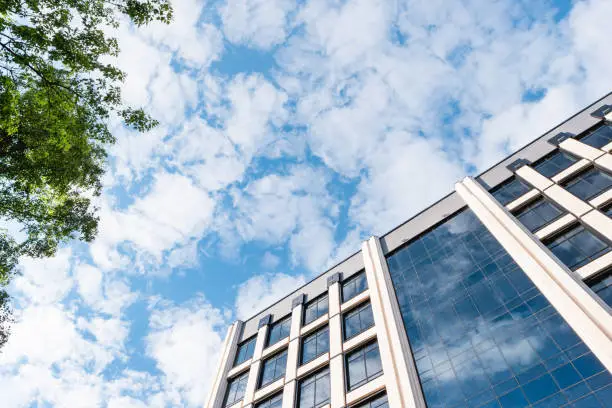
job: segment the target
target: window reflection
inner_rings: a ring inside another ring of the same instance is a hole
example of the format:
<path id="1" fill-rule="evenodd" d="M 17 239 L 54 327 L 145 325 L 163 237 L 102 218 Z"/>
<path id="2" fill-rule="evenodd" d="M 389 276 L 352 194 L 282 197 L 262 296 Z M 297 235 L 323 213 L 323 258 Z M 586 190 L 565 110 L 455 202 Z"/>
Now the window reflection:
<path id="1" fill-rule="evenodd" d="M 540 406 L 559 407 L 571 402 L 575 408 L 603 407 L 612 382 L 610 375 L 471 211 L 465 210 L 390 256 L 388 264 L 428 407 L 505 407 Z"/>
<path id="2" fill-rule="evenodd" d="M 593 147 L 600 148 L 606 145 L 612 141 L 612 126 L 604 125 L 587 135 L 581 138 L 580 141 Z"/>

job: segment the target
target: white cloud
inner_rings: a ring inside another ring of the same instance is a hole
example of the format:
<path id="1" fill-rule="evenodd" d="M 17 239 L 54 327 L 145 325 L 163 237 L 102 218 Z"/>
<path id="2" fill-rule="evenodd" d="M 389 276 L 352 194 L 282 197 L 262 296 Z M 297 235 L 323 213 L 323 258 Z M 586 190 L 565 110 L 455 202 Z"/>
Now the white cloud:
<path id="1" fill-rule="evenodd" d="M 263 258 L 261 262 L 262 267 L 269 270 L 272 270 L 279 266 L 280 262 L 280 258 L 272 253 L 270 252 L 265 252 Z"/>
<path id="2" fill-rule="evenodd" d="M 243 320 L 251 317 L 262 309 L 271 305 L 285 296 L 293 290 L 303 285 L 306 281 L 304 275 L 292 276 L 282 273 L 258 275 L 251 278 L 239 286 L 235 302 L 235 306 L 237 318 Z"/>

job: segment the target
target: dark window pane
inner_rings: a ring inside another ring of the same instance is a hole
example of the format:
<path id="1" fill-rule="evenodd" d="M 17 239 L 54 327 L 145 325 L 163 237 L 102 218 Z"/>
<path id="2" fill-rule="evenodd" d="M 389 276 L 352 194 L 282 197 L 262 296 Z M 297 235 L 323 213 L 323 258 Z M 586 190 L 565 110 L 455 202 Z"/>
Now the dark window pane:
<path id="1" fill-rule="evenodd" d="M 281 408 L 282 406 L 282 394 L 279 394 L 262 402 L 257 404 L 255 407 L 258 408 Z"/>
<path id="2" fill-rule="evenodd" d="M 366 273 L 362 272 L 351 278 L 342 284 L 342 298 L 343 302 L 347 301 L 366 290 L 368 288 L 367 283 Z"/>
<path id="3" fill-rule="evenodd" d="M 306 305 L 305 309 L 304 318 L 304 323 L 305 325 L 313 321 L 322 316 L 328 312 L 328 299 L 327 295 L 322 297 L 314 300 Z"/>
<path id="4" fill-rule="evenodd" d="M 387 396 L 388 395 L 384 394 L 375 397 L 367 401 L 351 407 L 352 408 L 389 408 Z"/>
<path id="5" fill-rule="evenodd" d="M 236 403 L 242 399 L 244 395 L 246 388 L 248 377 L 249 372 L 248 371 L 243 374 L 230 380 L 229 381 L 226 393 L 224 406 L 228 407 Z"/>
<path id="6" fill-rule="evenodd" d="M 608 271 L 601 274 L 594 279 L 587 282 L 588 286 L 608 305 L 612 308 L 612 270 L 608 270 Z"/>
<path id="7" fill-rule="evenodd" d="M 532 406 L 540 408 L 565 406 L 570 401 L 575 408 L 600 407 L 587 398 L 599 398 L 599 393 L 612 383 L 609 377 L 598 377 L 608 373 L 592 356 L 584 344 L 471 211 L 465 210 L 396 251 L 388 259 L 389 269 L 427 405 L 431 407 L 494 407 L 498 408 Z M 426 256 L 416 263 L 412 257 L 412 248 L 416 246 L 421 254 L 423 246 L 427 246 Z M 574 371 L 560 368 L 569 365 Z"/>
<path id="8" fill-rule="evenodd" d="M 606 145 L 612 141 L 612 128 L 608 124 L 597 129 L 591 133 L 581 138 L 580 141 L 593 147 L 600 148 Z"/>
<path id="9" fill-rule="evenodd" d="M 505 205 L 518 198 L 524 194 L 531 190 L 531 187 L 517 178 L 514 178 L 510 181 L 505 183 L 501 186 L 492 192 L 493 197 L 498 201 L 499 201 L 501 205 Z"/>
<path id="10" fill-rule="evenodd" d="M 251 338 L 253 339 L 248 340 L 239 346 L 236 356 L 234 366 L 238 365 L 250 359 L 253 355 L 256 338 Z"/>
<path id="11" fill-rule="evenodd" d="M 550 178 L 557 174 L 566 169 L 579 160 L 565 152 L 557 151 L 557 152 L 545 159 L 534 167 L 539 173 L 549 178 Z"/>
<path id="12" fill-rule="evenodd" d="M 602 208 L 601 211 L 609 217 L 612 217 L 612 205 L 606 205 L 606 207 Z"/>
<path id="13" fill-rule="evenodd" d="M 548 241 L 546 245 L 563 263 L 573 270 L 577 269 L 604 254 L 608 252 L 610 248 L 608 244 L 585 228 L 581 225 L 577 225 Z"/>
<path id="14" fill-rule="evenodd" d="M 592 168 L 567 181 L 564 186 L 566 190 L 585 201 L 587 201 L 595 196 L 608 190 L 612 185 L 612 176 L 597 168 Z"/>
<path id="15" fill-rule="evenodd" d="M 280 378 L 284 377 L 286 368 L 287 351 L 286 350 L 264 361 L 262 371 L 260 382 L 260 388 Z"/>
<path id="16" fill-rule="evenodd" d="M 267 346 L 270 346 L 285 338 L 289 336 L 290 332 L 291 318 L 289 317 L 273 324 L 270 328 L 268 339 Z"/>
<path id="17" fill-rule="evenodd" d="M 534 232 L 558 218 L 564 212 L 544 198 L 540 198 L 520 209 L 514 213 L 518 220 L 528 229 L 532 232 Z"/>
<path id="18" fill-rule="evenodd" d="M 365 304 L 354 309 L 344 315 L 344 336 L 345 340 L 350 338 L 366 330 L 374 325 L 374 321 L 370 302 Z"/>
<path id="19" fill-rule="evenodd" d="M 348 370 L 348 389 L 351 390 L 363 385 L 382 374 L 382 366 L 377 343 L 373 343 L 348 354 L 346 358 Z"/>
<path id="20" fill-rule="evenodd" d="M 301 364 L 304 364 L 325 353 L 329 351 L 329 332 L 328 327 L 325 327 L 311 334 L 303 339 L 302 344 L 302 353 Z"/>
<path id="21" fill-rule="evenodd" d="M 298 408 L 318 408 L 330 402 L 330 391 L 329 372 L 327 368 L 300 381 L 298 387 Z"/>

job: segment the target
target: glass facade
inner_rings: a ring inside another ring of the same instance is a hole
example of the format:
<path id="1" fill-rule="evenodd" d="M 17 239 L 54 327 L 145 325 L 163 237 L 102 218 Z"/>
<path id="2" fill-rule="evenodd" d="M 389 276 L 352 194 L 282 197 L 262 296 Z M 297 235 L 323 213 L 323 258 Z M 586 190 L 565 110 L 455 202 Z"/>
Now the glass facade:
<path id="1" fill-rule="evenodd" d="M 545 242 L 546 246 L 550 249 L 553 254 L 570 269 L 575 270 L 587 264 L 597 258 L 610 251 L 610 247 L 605 241 L 586 229 L 580 224 L 578 224 Z"/>
<path id="2" fill-rule="evenodd" d="M 597 168 L 592 168 L 576 176 L 566 183 L 564 185 L 565 189 L 585 201 L 586 201 L 608 190 L 612 185 L 612 176 Z"/>
<path id="3" fill-rule="evenodd" d="M 612 141 L 612 127 L 608 125 L 605 125 L 600 127 L 594 131 L 581 138 L 580 141 L 593 147 L 600 148 L 606 145 Z"/>
<path id="4" fill-rule="evenodd" d="M 330 387 L 329 369 L 326 368 L 306 378 L 299 383 L 298 390 L 298 408 L 319 408 L 329 403 L 331 394 Z"/>
<path id="5" fill-rule="evenodd" d="M 375 397 L 367 401 L 351 407 L 352 408 L 389 408 L 388 401 L 386 394 L 384 394 Z"/>
<path id="6" fill-rule="evenodd" d="M 586 283 L 591 289 L 591 290 L 601 298 L 608 306 L 612 307 L 612 268 Z"/>
<path id="7" fill-rule="evenodd" d="M 254 337 L 241 344 L 238 348 L 234 364 L 236 366 L 252 358 L 255 346 L 256 337 Z"/>
<path id="8" fill-rule="evenodd" d="M 260 380 L 260 388 L 273 382 L 278 379 L 284 377 L 286 369 L 287 357 L 287 350 L 285 350 L 264 361 L 262 370 L 262 374 Z"/>
<path id="9" fill-rule="evenodd" d="M 350 391 L 365 384 L 383 373 L 379 350 L 377 343 L 372 343 L 355 351 L 351 352 L 346 356 L 347 376 L 347 382 L 348 390 Z"/>
<path id="10" fill-rule="evenodd" d="M 304 317 L 304 325 L 305 325 L 328 313 L 328 296 L 323 296 L 308 303 L 305 308 Z"/>
<path id="11" fill-rule="evenodd" d="M 309 335 L 303 339 L 301 351 L 301 364 L 304 364 L 329 351 L 329 330 L 327 326 Z"/>
<path id="12" fill-rule="evenodd" d="M 563 211 L 549 201 L 541 197 L 540 198 L 524 206 L 514 213 L 515 217 L 528 229 L 532 232 L 536 231 L 558 218 L 563 214 Z"/>
<path id="13" fill-rule="evenodd" d="M 256 408 L 281 408 L 282 406 L 282 394 L 279 394 L 275 396 L 266 400 L 255 405 Z"/>
<path id="14" fill-rule="evenodd" d="M 365 273 L 366 272 L 362 272 L 342 283 L 342 299 L 344 303 L 349 300 L 368 289 L 367 280 Z"/>
<path id="15" fill-rule="evenodd" d="M 374 320 L 370 302 L 366 303 L 346 313 L 343 319 L 343 328 L 345 340 L 355 336 L 360 333 L 366 330 L 374 325 Z"/>
<path id="16" fill-rule="evenodd" d="M 228 407 L 235 404 L 243 399 L 246 389 L 249 371 L 246 372 L 234 378 L 229 380 L 225 398 L 224 403 L 224 407 Z"/>
<path id="17" fill-rule="evenodd" d="M 291 316 L 287 317 L 282 320 L 271 325 L 268 337 L 267 346 L 270 346 L 285 338 L 289 336 L 290 332 L 291 324 Z"/>
<path id="18" fill-rule="evenodd" d="M 513 201 L 521 196 L 531 190 L 531 187 L 517 178 L 513 178 L 513 179 L 503 184 L 498 188 L 491 192 L 491 193 L 496 200 L 500 202 L 501 205 L 505 205 Z"/>
<path id="19" fill-rule="evenodd" d="M 546 177 L 550 178 L 554 176 L 564 170 L 568 168 L 572 165 L 578 161 L 578 159 L 562 151 L 558 151 L 553 154 L 547 157 L 540 162 L 534 165 L 534 169 Z"/>
<path id="20" fill-rule="evenodd" d="M 428 408 L 480 407 L 485 408 L 556 407 L 591 408 L 609 407 L 612 400 L 612 377 L 490 233 L 470 210 L 465 210 L 400 249 L 388 257 L 389 268 Z"/>

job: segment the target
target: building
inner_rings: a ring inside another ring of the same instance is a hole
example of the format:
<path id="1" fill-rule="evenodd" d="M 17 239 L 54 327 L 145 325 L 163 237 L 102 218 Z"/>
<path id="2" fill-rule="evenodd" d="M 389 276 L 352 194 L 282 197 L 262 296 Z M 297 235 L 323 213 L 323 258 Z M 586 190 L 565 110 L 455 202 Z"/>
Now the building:
<path id="1" fill-rule="evenodd" d="M 371 238 L 362 244 L 361 250 L 245 322 L 237 321 L 230 327 L 223 347 L 221 361 L 206 408 L 241 407 L 255 408 L 428 407 L 497 407 L 568 407 L 581 408 L 612 407 L 612 187 L 612 92 L 474 179 L 469 176 L 455 185 L 455 191 L 383 236 Z"/>

